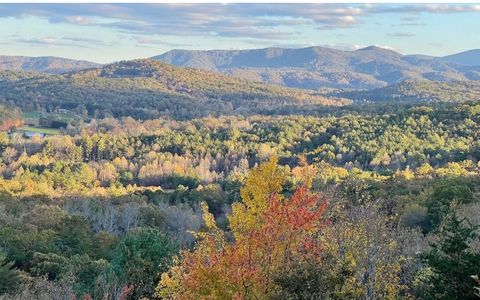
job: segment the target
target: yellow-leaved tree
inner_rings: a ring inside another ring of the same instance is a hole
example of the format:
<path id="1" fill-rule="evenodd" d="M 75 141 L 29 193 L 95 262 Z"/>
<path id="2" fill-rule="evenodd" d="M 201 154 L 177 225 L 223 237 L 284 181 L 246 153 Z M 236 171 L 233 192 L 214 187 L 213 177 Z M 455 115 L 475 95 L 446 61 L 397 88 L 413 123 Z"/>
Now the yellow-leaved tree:
<path id="1" fill-rule="evenodd" d="M 201 233 L 197 233 L 197 242 L 194 249 L 183 251 L 173 267 L 162 276 L 156 291 L 157 297 L 165 299 L 266 299 L 276 290 L 275 275 L 303 262 L 319 260 L 323 249 L 317 238 L 319 232 L 324 227 L 323 215 L 326 208 L 326 202 L 316 195 L 312 195 L 305 186 L 300 188 L 287 200 L 280 193 L 288 175 L 277 164 L 275 157 L 251 171 L 241 192 L 242 202 L 234 205 L 230 218 L 232 232 L 235 241 L 227 242 L 223 231 L 218 228 L 206 205 L 203 204 L 205 228 Z"/>
<path id="2" fill-rule="evenodd" d="M 287 178 L 287 172 L 278 166 L 278 157 L 272 156 L 268 161 L 251 170 L 246 180 L 245 185 L 240 192 L 242 201 L 232 204 L 232 212 L 229 218 L 230 227 L 236 239 L 244 237 L 247 232 L 260 227 L 263 221 L 263 216 L 267 209 L 272 195 L 279 195 Z"/>

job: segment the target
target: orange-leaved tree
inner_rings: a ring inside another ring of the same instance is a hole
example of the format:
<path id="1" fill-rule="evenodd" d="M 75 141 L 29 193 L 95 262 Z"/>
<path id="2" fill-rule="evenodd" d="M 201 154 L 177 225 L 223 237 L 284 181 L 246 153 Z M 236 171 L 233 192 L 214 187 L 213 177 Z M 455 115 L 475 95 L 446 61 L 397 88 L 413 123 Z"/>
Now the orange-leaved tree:
<path id="1" fill-rule="evenodd" d="M 322 246 L 316 236 L 324 225 L 323 214 L 326 208 L 327 202 L 319 196 L 311 194 L 306 187 L 299 187 L 290 198 L 281 197 L 280 192 L 287 174 L 277 166 L 275 157 L 269 161 L 252 170 L 242 191 L 243 202 L 238 204 L 238 209 L 233 209 L 230 219 L 234 241 L 228 242 L 223 231 L 218 228 L 206 205 L 203 205 L 205 224 L 206 229 L 197 235 L 198 240 L 193 250 L 183 252 L 174 266 L 164 274 L 157 288 L 157 296 L 161 298 L 182 299 L 264 299 L 275 290 L 274 275 L 304 261 L 321 260 Z M 242 218 L 249 222 L 245 225 L 241 224 Z"/>

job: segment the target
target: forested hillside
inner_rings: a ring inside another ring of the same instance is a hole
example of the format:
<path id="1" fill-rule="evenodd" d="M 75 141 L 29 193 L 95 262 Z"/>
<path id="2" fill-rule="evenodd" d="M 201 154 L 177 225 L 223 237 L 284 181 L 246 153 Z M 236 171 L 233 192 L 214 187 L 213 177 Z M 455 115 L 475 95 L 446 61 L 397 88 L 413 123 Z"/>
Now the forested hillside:
<path id="1" fill-rule="evenodd" d="M 373 297 L 384 299 L 475 299 L 475 281 L 469 276 L 477 274 L 480 257 L 478 233 L 480 145 L 479 141 L 480 105 L 473 103 L 447 103 L 431 105 L 387 105 L 384 111 L 345 107 L 331 115 L 239 116 L 210 117 L 181 121 L 164 118 L 139 121 L 130 117 L 93 119 L 70 130 L 71 134 L 26 139 L 15 133 L 1 135 L 0 224 L 0 299 L 69 298 L 117 299 L 162 298 L 264 298 L 285 299 L 291 298 L 362 299 Z M 131 76 L 130 70 L 95 71 L 101 79 Z M 86 73 L 70 75 L 71 80 L 84 80 Z"/>
<path id="2" fill-rule="evenodd" d="M 298 49 L 278 48 L 271 48 L 247 50 L 214 50 L 202 51 L 174 50 L 152 58 L 175 65 L 215 71 L 241 78 L 271 83 L 284 86 L 317 90 L 325 87 L 336 88 L 370 89 L 378 88 L 408 80 L 424 80 L 444 82 L 466 80 L 480 80 L 480 61 L 473 59 L 474 51 L 467 57 L 467 53 L 444 58 L 422 55 L 403 55 L 394 51 L 375 46 L 371 46 L 353 51 L 343 51 L 319 46 Z M 465 65 L 456 63 L 461 60 L 469 63 Z"/>
<path id="3" fill-rule="evenodd" d="M 112 116 L 116 117 L 129 116 L 139 119 L 149 119 L 161 116 L 170 116 L 176 118 L 187 118 L 211 115 L 269 113 L 284 109 L 293 111 L 331 105 L 342 105 L 350 102 L 345 99 L 327 98 L 309 91 L 290 89 L 226 77 L 215 73 L 174 67 L 160 62 L 149 60 L 137 60 L 117 63 L 98 68 L 61 75 L 46 75 L 6 71 L 0 72 L 0 97 L 12 102 L 25 111 L 39 110 L 52 111 L 59 108 L 75 111 L 79 114 L 100 117 Z"/>
<path id="4" fill-rule="evenodd" d="M 36 57 L 14 56 L 4 56 L 0 55 L 0 70 L 23 71 L 32 71 L 53 74 L 58 74 L 90 68 L 97 67 L 100 65 L 92 62 L 54 57 Z"/>
<path id="5" fill-rule="evenodd" d="M 407 81 L 382 88 L 365 91 L 358 91 L 335 93 L 331 93 L 339 97 L 345 97 L 354 100 L 380 102 L 378 101 L 395 102 L 454 102 L 477 101 L 480 99 L 480 80 L 474 81 L 438 82 L 430 81 Z"/>

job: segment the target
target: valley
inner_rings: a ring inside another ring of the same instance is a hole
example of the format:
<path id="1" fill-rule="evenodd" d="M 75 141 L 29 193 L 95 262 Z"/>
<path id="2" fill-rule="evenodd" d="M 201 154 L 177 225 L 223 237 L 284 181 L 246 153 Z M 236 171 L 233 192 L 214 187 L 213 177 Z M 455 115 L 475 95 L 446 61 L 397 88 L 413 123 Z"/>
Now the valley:
<path id="1" fill-rule="evenodd" d="M 470 62 L 475 53 L 444 57 L 404 55 L 374 46 L 350 52 L 325 48 L 188 51 L 173 50 L 153 59 L 134 59 L 104 65 L 53 58 L 0 58 L 0 299 L 245 299 L 475 299 L 477 283 L 471 276 L 479 273 L 480 147 L 480 95 L 479 66 Z"/>

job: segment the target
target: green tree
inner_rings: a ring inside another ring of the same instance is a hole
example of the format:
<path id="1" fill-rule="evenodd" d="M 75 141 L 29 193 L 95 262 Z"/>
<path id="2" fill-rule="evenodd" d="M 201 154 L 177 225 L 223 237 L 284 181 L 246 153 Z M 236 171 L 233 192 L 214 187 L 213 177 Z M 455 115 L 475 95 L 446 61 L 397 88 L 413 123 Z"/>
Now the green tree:
<path id="1" fill-rule="evenodd" d="M 168 269 L 173 257 L 178 252 L 178 245 L 165 235 L 155 229 L 149 228 L 139 228 L 128 233 L 126 237 L 117 246 L 112 264 L 117 276 L 127 285 L 133 284 L 135 288 L 133 297 L 147 296 L 153 294 L 155 285 L 160 280 L 160 275 Z"/>
<path id="2" fill-rule="evenodd" d="M 431 279 L 429 290 L 427 294 L 429 299 L 446 299 L 450 300 L 471 299 L 475 299 L 473 286 L 475 282 L 471 279 L 471 275 L 476 274 L 480 261 L 480 254 L 473 251 L 471 246 L 473 242 L 478 241 L 478 235 L 475 227 L 471 225 L 465 220 L 460 220 L 455 213 L 447 216 L 443 226 L 441 226 L 439 236 L 441 240 L 431 245 L 432 249 L 423 255 L 423 259 L 426 264 L 433 272 Z"/>
<path id="3" fill-rule="evenodd" d="M 65 218 L 59 231 L 58 232 L 58 241 L 57 241 L 59 249 L 64 253 L 68 255 L 81 254 L 85 253 L 89 254 L 93 254 L 93 233 L 88 222 L 85 218 L 81 216 L 77 216 L 73 215 Z"/>
<path id="4" fill-rule="evenodd" d="M 14 262 L 7 262 L 4 255 L 0 253 L 0 295 L 6 293 L 16 290 L 20 283 L 20 272 L 14 268 Z"/>
<path id="5" fill-rule="evenodd" d="M 473 195 L 472 186 L 465 179 L 452 179 L 442 181 L 435 185 L 432 196 L 428 199 L 426 205 L 428 210 L 427 212 L 430 223 L 430 229 L 434 229 L 439 225 L 446 214 L 450 211 L 452 204 L 457 202 L 463 204 L 470 203 L 473 199 Z"/>

